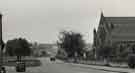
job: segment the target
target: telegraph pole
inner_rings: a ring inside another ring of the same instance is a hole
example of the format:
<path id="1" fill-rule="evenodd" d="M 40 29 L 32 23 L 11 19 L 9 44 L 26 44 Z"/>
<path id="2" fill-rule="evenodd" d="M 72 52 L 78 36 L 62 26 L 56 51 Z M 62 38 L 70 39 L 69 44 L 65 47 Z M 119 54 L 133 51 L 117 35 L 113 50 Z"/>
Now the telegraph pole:
<path id="1" fill-rule="evenodd" d="M 2 66 L 2 14 L 0 14 L 0 69 Z"/>
<path id="2" fill-rule="evenodd" d="M 0 73 L 2 72 L 4 67 L 3 66 L 3 53 L 4 43 L 2 37 L 2 14 L 0 14 Z"/>

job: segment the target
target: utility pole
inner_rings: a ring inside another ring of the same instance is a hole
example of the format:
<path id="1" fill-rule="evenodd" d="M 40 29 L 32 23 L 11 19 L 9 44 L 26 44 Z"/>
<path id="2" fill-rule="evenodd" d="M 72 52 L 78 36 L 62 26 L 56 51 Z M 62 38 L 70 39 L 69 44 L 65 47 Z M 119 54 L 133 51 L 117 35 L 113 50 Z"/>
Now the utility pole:
<path id="1" fill-rule="evenodd" d="M 4 43 L 2 37 L 2 14 L 0 14 L 0 73 L 4 72 L 3 71 L 3 69 L 5 69 L 3 66 L 3 53 Z"/>

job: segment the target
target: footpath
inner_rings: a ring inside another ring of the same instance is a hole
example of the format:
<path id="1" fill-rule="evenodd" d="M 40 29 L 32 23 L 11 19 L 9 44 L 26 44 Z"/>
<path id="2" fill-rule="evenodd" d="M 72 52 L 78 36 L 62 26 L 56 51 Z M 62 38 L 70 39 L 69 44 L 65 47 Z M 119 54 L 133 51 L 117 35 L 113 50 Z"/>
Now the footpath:
<path id="1" fill-rule="evenodd" d="M 90 62 L 90 60 L 88 64 L 88 62 L 80 62 L 82 61 L 76 63 L 70 62 L 66 62 L 64 63 L 71 64 L 73 66 L 81 67 L 84 68 L 93 69 L 106 71 L 114 73 L 135 73 L 135 69 L 133 69 L 129 68 L 127 64 L 121 64 L 109 63 L 109 66 L 107 66 L 102 62 Z"/>
<path id="2" fill-rule="evenodd" d="M 107 67 L 106 63 L 102 61 L 80 61 L 76 63 L 82 64 L 91 65 L 104 66 L 106 65 Z M 115 68 L 117 67 L 120 68 L 118 67 L 123 68 L 128 68 L 128 65 L 125 63 L 115 63 L 109 62 L 109 65 L 107 66 L 112 67 L 116 67 Z"/>
<path id="3" fill-rule="evenodd" d="M 88 64 L 90 65 L 83 64 L 71 63 L 69 63 L 73 66 L 75 66 L 84 68 L 88 68 L 93 69 L 106 71 L 110 72 L 119 73 L 135 73 L 135 69 L 132 69 L 127 67 L 123 67 L 109 66 L 98 65 L 90 64 L 92 65 Z"/>

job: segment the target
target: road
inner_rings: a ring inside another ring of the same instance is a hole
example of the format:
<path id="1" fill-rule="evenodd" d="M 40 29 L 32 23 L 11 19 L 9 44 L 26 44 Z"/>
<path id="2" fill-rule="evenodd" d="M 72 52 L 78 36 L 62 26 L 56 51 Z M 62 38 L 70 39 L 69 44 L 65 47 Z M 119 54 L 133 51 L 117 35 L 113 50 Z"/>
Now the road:
<path id="1" fill-rule="evenodd" d="M 41 60 L 42 64 L 40 67 L 33 67 L 27 68 L 27 71 L 25 72 L 21 72 L 24 73 L 118 73 L 116 72 L 112 72 L 100 70 L 93 69 L 77 66 L 73 64 L 69 63 L 71 64 L 65 63 L 63 62 L 58 60 L 55 62 L 50 62 L 49 58 L 38 58 Z M 16 72 L 15 71 L 14 67 L 6 67 L 7 71 L 7 73 L 18 73 Z"/>

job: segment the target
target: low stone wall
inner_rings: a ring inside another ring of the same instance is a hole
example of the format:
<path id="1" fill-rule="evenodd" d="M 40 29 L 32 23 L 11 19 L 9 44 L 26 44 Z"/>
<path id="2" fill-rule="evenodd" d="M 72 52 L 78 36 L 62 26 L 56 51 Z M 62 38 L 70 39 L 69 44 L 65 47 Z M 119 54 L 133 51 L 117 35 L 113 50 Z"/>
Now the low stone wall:
<path id="1" fill-rule="evenodd" d="M 32 57 L 22 57 L 22 61 L 25 62 L 27 67 L 34 67 L 42 65 L 41 64 L 40 60 L 37 59 Z M 3 60 L 3 65 L 8 66 L 16 66 L 16 57 L 5 57 Z"/>

